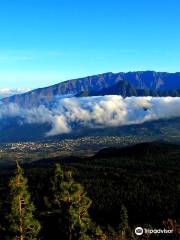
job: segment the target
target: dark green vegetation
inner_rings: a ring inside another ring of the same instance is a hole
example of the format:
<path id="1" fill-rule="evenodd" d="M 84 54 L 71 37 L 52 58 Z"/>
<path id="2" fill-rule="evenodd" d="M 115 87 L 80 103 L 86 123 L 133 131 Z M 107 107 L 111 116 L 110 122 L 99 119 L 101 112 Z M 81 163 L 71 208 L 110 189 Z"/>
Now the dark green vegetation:
<path id="1" fill-rule="evenodd" d="M 80 240 L 101 239 L 106 239 L 101 229 L 94 224 L 91 219 L 88 212 L 90 207 L 92 203 L 90 199 L 88 198 L 87 194 L 81 184 L 75 182 L 72 176 L 72 171 L 62 171 L 60 164 L 56 164 L 54 172 L 54 176 L 52 177 L 51 184 L 51 196 L 49 204 L 52 206 L 50 208 L 52 212 L 56 208 L 56 214 L 59 210 L 59 218 L 61 229 L 59 229 L 60 234 L 61 238 L 71 240 L 76 239 Z M 55 231 L 55 232 L 57 236 L 57 231 Z"/>
<path id="2" fill-rule="evenodd" d="M 51 204 L 52 194 L 52 179 L 54 175 L 54 164 L 59 162 L 65 172 L 72 171 L 74 181 L 84 187 L 84 203 L 89 203 L 87 199 L 91 199 L 92 203 L 88 209 L 88 213 L 92 221 L 101 227 L 104 233 L 112 236 L 119 232 L 123 233 L 127 225 L 129 230 L 133 231 L 135 226 L 145 226 L 150 225 L 154 228 L 160 228 L 164 229 L 168 222 L 174 223 L 170 227 L 175 229 L 176 222 L 179 223 L 180 219 L 180 146 L 172 144 L 157 142 L 144 143 L 123 148 L 112 148 L 104 149 L 97 153 L 94 157 L 61 159 L 62 158 L 51 158 L 23 165 L 28 182 L 33 201 L 36 207 L 36 215 L 41 224 L 41 235 L 48 239 L 56 239 L 54 234 L 61 231 L 59 223 L 59 214 L 56 207 Z M 8 189 L 7 185 L 9 177 L 12 175 L 10 168 L 8 172 L 2 172 L 0 176 L 0 206 L 5 212 Z M 158 235 L 156 238 L 152 236 L 148 239 L 167 239 Z M 168 236 L 168 239 L 179 239 L 174 235 Z M 1 211 L 1 224 L 3 227 L 3 211 Z M 119 239 L 114 237 L 107 239 Z M 131 239 L 131 236 L 125 239 Z M 66 184 L 68 185 L 69 179 Z"/>
<path id="3" fill-rule="evenodd" d="M 9 197 L 8 201 L 9 209 L 9 214 L 3 216 L 7 217 L 8 229 L 5 231 L 8 236 L 9 239 L 18 239 L 22 240 L 29 239 L 37 239 L 37 236 L 40 230 L 40 225 L 38 221 L 34 219 L 34 213 L 35 209 L 33 204 L 31 203 L 30 199 L 30 195 L 28 191 L 27 182 L 26 178 L 24 178 L 23 173 L 23 171 L 17 161 L 17 168 L 15 176 L 11 178 L 9 185 Z"/>
<path id="4" fill-rule="evenodd" d="M 126 88 L 126 95 L 124 90 L 124 96 L 134 95 L 137 90 L 138 94 L 136 95 L 141 95 L 145 96 L 150 94 L 167 96 L 165 95 L 179 96 L 180 84 L 180 73 L 172 73 L 149 71 L 139 71 L 135 72 L 122 73 L 124 72 L 116 73 L 106 73 L 77 79 L 65 81 L 55 85 L 44 88 L 34 90 L 24 94 L 14 96 L 1 100 L 5 103 L 9 103 L 11 102 L 19 104 L 20 106 L 29 107 L 36 106 L 43 103 L 51 102 L 56 95 L 69 94 L 79 94 L 87 96 L 92 92 L 96 92 L 96 94 L 104 88 L 106 92 L 108 88 L 113 92 L 115 84 L 120 83 L 125 90 Z M 116 94 L 121 94 L 121 91 L 117 92 Z M 126 85 L 128 81 L 128 86 Z"/>

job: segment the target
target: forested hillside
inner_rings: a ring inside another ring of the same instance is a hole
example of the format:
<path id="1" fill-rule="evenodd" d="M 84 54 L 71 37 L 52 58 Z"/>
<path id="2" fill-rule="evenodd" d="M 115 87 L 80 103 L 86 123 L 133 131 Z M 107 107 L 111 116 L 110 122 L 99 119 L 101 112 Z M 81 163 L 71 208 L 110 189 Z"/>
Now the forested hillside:
<path id="1" fill-rule="evenodd" d="M 151 143 L 144 143 L 121 149 L 115 148 L 105 149 L 101 151 L 93 157 L 72 159 L 62 161 L 58 158 L 52 159 L 47 159 L 29 164 L 23 165 L 28 182 L 31 198 L 36 208 L 34 215 L 41 225 L 41 231 L 38 233 L 45 238 L 42 239 L 52 239 L 55 235 L 60 237 L 65 236 L 63 239 L 68 239 L 69 230 L 64 231 L 68 225 L 63 218 L 68 212 L 68 198 L 69 187 L 74 183 L 74 195 L 69 197 L 77 201 L 78 192 L 83 192 L 79 195 L 84 196 L 80 205 L 71 209 L 75 216 L 71 226 L 76 226 L 72 231 L 77 227 L 76 222 L 76 211 L 81 209 L 86 209 L 86 221 L 91 221 L 90 225 L 85 224 L 83 229 L 85 235 L 90 236 L 90 239 L 121 239 L 138 239 L 133 235 L 135 226 L 151 226 L 151 228 L 164 228 L 170 223 L 170 228 L 175 229 L 173 234 L 167 239 L 179 239 L 176 235 L 176 225 L 180 220 L 180 188 L 180 149 L 179 145 L 155 142 Z M 14 170 L 10 172 L 2 172 L 0 176 L 1 208 L 1 215 L 0 220 L 2 228 L 1 232 L 2 236 L 7 234 L 9 230 L 9 226 L 5 217 L 10 210 L 9 190 L 8 183 L 13 174 Z M 62 170 L 54 168 L 56 163 L 61 163 Z M 155 236 L 149 236 L 149 239 L 160 239 L 160 235 Z M 80 239 L 80 237 L 75 237 L 71 239 Z M 82 232 L 79 227 L 78 233 Z M 122 236 L 124 230 L 126 234 Z M 65 211 L 63 216 L 60 214 Z M 99 238 L 98 236 L 92 234 L 99 234 Z M 145 236 L 140 239 L 146 239 Z"/>

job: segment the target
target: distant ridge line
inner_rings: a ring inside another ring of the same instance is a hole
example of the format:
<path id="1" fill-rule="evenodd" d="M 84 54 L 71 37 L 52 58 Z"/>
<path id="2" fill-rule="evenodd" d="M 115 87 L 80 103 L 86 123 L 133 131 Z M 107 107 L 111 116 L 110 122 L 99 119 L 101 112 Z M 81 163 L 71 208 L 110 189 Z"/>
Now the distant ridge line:
<path id="1" fill-rule="evenodd" d="M 180 90 L 180 72 L 173 73 L 152 71 L 148 70 L 149 71 L 142 71 L 124 72 L 114 73 L 110 72 L 89 76 L 68 80 L 49 86 L 42 88 L 35 89 L 28 92 L 1 99 L 2 102 L 6 104 L 11 103 L 16 103 L 22 106 L 27 107 L 36 106 L 53 100 L 55 96 L 59 95 L 70 94 L 78 94 L 84 92 L 97 92 L 112 87 L 119 82 L 125 81 L 129 83 L 131 87 L 137 90 L 160 91 L 167 91 L 171 90 L 175 91 Z M 142 94 L 143 97 L 143 91 Z M 175 92 L 172 93 L 175 94 Z"/>

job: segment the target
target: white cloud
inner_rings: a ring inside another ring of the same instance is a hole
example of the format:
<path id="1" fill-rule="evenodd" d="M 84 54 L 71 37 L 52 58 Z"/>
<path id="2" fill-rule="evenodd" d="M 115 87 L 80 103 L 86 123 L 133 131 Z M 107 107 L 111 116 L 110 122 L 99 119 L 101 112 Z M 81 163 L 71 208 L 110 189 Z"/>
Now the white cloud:
<path id="1" fill-rule="evenodd" d="M 51 130 L 46 134 L 49 136 L 72 132 L 74 128 L 82 128 L 80 127 L 95 128 L 99 127 L 101 128 L 134 124 L 139 124 L 148 121 L 167 118 L 180 117 L 180 97 L 171 97 L 128 97 L 124 99 L 120 96 L 112 95 L 114 96 L 107 96 L 79 98 L 74 97 L 70 98 L 63 98 L 57 99 L 54 103 L 54 105 L 49 108 L 42 105 L 36 108 L 24 109 L 15 104 L 3 105 L 0 106 L 0 119 L 7 117 L 21 117 L 24 123 L 48 123 L 52 126 Z"/>

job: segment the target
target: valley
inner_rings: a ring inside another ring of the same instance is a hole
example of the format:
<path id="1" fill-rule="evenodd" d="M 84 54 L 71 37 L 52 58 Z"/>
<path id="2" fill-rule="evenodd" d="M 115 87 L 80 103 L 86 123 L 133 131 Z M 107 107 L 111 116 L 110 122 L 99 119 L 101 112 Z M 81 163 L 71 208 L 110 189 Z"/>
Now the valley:
<path id="1" fill-rule="evenodd" d="M 106 147 L 119 146 L 125 146 L 130 145 L 141 142 L 143 140 L 139 137 L 133 136 L 93 136 L 89 137 L 84 137 L 73 139 L 68 139 L 56 141 L 38 142 L 24 142 L 14 143 L 0 144 L 0 166 L 7 166 L 15 163 L 16 158 L 25 163 L 38 160 L 44 158 L 57 157 L 78 156 L 82 157 L 87 156 L 91 156 L 101 149 Z"/>
<path id="2" fill-rule="evenodd" d="M 177 228 L 180 221 L 179 211 L 180 191 L 180 120 L 179 73 L 172 74 L 147 71 L 145 72 L 120 73 L 116 74 L 109 73 L 68 81 L 42 89 L 38 89 L 22 94 L 2 99 L 0 107 L 0 196 L 0 208 L 2 215 L 0 219 L 0 239 L 12 234 L 8 227 L 8 221 L 5 216 L 11 210 L 9 204 L 9 179 L 13 179 L 14 172 L 20 171 L 25 175 L 35 208 L 35 215 L 41 226 L 39 234 L 44 240 L 56 239 L 56 234 L 62 239 L 68 239 L 69 231 L 63 228 L 68 226 L 67 217 L 71 209 L 78 214 L 82 207 L 87 210 L 88 221 L 94 222 L 86 231 L 92 240 L 114 240 L 125 239 L 140 240 L 134 233 L 136 226 L 155 228 L 168 228 L 174 231 L 168 240 L 173 240 L 179 237 Z M 141 240 L 158 240 L 161 235 L 151 236 L 145 233 Z M 73 239 L 79 239 L 77 233 L 81 234 L 78 224 Z M 124 239 L 120 226 L 126 220 Z M 61 199 L 59 203 L 52 199 L 57 196 Z M 71 195 L 73 189 L 77 189 L 77 192 Z M 76 208 L 71 208 L 72 201 Z M 63 191 L 65 198 L 61 198 Z M 69 202 L 70 196 L 74 199 Z M 60 193 L 58 187 L 62 187 Z M 56 184 L 56 191 L 53 190 Z M 101 234 L 96 239 L 97 234 Z"/>
<path id="3" fill-rule="evenodd" d="M 147 122 L 143 124 L 139 124 L 115 128 L 97 129 L 81 129 L 81 131 L 77 131 L 73 134 L 61 136 L 57 136 L 47 139 L 36 139 L 29 141 L 18 141 L 18 137 L 13 143 L 8 141 L 3 143 L 1 140 L 0 147 L 0 166 L 6 166 L 14 164 L 17 158 L 23 162 L 27 162 L 26 163 L 44 158 L 54 157 L 58 157 L 79 156 L 77 157 L 91 156 L 100 150 L 107 147 L 120 147 L 127 146 L 139 143 L 154 141 L 168 142 L 178 144 L 180 144 L 180 121 L 179 117 L 174 119 L 166 120 L 162 120 Z"/>

